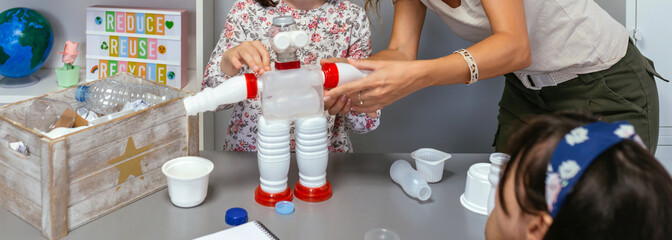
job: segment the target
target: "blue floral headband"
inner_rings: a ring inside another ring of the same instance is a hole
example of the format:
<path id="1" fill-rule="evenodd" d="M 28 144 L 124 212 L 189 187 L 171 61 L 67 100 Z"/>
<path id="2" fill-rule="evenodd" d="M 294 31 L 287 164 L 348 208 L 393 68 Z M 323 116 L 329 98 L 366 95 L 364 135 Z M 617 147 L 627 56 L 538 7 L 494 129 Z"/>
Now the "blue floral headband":
<path id="1" fill-rule="evenodd" d="M 625 139 L 630 139 L 639 143 L 644 146 L 640 138 L 635 132 L 633 126 L 624 121 L 615 123 L 597 122 L 570 130 L 558 144 L 554 152 L 548 165 L 545 183 L 545 196 L 548 209 L 554 219 L 562 207 L 566 198 L 571 192 L 574 186 L 579 180 L 583 174 L 585 169 L 592 163 L 594 159 L 607 149 Z"/>

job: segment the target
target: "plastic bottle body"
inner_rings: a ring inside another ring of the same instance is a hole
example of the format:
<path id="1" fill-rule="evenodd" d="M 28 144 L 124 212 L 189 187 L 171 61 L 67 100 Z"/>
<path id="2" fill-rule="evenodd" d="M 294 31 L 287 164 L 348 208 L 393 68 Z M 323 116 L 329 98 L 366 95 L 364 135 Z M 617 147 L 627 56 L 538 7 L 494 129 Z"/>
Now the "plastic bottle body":
<path id="1" fill-rule="evenodd" d="M 261 91 L 261 96 L 262 112 L 265 118 L 270 120 L 275 119 L 292 119 L 315 116 L 322 116 L 324 113 L 323 90 L 323 76 L 320 68 L 309 66 L 296 69 L 266 72 L 261 78 L 262 86 Z"/>
<path id="2" fill-rule="evenodd" d="M 113 80 L 99 81 L 88 86 L 85 85 L 77 87 L 74 98 L 81 102 L 86 102 L 88 108 L 99 114 L 108 114 L 117 112 L 128 102 L 142 99 L 150 105 L 155 105 L 166 101 L 176 97 L 176 94 L 165 88 L 158 86 L 154 86 L 138 84 L 125 84 Z"/>
<path id="3" fill-rule="evenodd" d="M 405 192 L 409 195 L 422 201 L 428 200 L 431 195 L 431 189 L 428 185 L 426 181 L 419 173 L 415 171 L 407 161 L 403 160 L 396 160 L 392 165 L 390 169 L 390 175 L 393 181 L 401 186 Z"/>

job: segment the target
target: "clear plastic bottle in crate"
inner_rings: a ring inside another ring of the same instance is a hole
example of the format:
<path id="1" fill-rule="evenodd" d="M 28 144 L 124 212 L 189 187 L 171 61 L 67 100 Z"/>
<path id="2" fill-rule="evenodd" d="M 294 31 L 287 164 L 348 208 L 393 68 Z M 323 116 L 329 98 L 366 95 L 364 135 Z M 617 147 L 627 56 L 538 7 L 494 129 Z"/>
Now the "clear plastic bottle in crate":
<path id="1" fill-rule="evenodd" d="M 130 84 L 112 80 L 99 81 L 90 85 L 77 86 L 74 97 L 77 101 L 86 103 L 86 108 L 100 114 L 109 114 L 120 111 L 123 106 L 128 102 L 142 99 L 151 106 L 164 102 L 177 97 L 177 93 L 169 88 L 163 87 L 156 85 Z"/>

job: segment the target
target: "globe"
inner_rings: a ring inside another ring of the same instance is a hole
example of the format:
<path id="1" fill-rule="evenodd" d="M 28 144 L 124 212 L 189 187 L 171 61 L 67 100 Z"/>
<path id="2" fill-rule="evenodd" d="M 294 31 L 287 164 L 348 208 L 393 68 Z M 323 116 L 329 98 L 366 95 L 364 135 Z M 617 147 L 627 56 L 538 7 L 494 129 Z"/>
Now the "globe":
<path id="1" fill-rule="evenodd" d="M 49 54 L 53 44 L 53 34 L 51 26 L 46 18 L 34 10 L 26 8 L 13 8 L 0 13 L 0 75 L 10 78 L 20 78 L 28 76 L 36 71 L 43 65 Z"/>

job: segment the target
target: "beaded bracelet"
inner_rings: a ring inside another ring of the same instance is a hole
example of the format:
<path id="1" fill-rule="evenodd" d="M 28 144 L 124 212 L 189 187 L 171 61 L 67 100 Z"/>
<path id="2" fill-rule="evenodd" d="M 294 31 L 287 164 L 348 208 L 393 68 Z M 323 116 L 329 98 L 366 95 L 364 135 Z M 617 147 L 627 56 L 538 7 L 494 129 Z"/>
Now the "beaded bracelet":
<path id="1" fill-rule="evenodd" d="M 454 52 L 455 53 L 459 53 L 464 58 L 468 65 L 470 72 L 470 79 L 468 83 L 465 84 L 470 85 L 478 81 L 478 68 L 475 60 L 471 54 L 465 49 L 460 49 Z"/>

